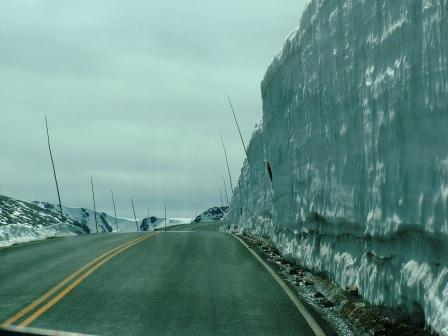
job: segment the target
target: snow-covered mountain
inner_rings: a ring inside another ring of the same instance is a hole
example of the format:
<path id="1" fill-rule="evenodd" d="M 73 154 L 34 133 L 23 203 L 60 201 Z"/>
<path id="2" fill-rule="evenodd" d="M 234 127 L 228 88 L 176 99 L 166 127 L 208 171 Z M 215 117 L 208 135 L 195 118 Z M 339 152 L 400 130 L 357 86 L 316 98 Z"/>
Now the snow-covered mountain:
<path id="1" fill-rule="evenodd" d="M 21 201 L 5 196 L 0 195 L 0 247 L 30 241 L 42 239 L 55 236 L 92 233 L 96 232 L 96 228 L 94 214 L 93 210 L 83 208 L 69 207 L 63 206 L 63 213 L 66 221 L 62 222 L 60 217 L 59 206 L 46 202 L 35 202 L 29 203 Z M 116 225 L 115 217 L 102 212 L 97 212 L 98 232 L 116 232 L 118 223 L 118 232 L 136 232 L 138 227 L 139 231 L 151 231 L 165 227 L 165 219 L 154 216 L 137 221 L 137 226 L 133 219 L 122 218 L 118 217 Z M 185 224 L 190 224 L 194 218 L 166 218 L 166 226 Z"/>
<path id="2" fill-rule="evenodd" d="M 239 225 L 240 229 L 268 236 L 289 257 L 305 267 L 325 273 L 342 286 L 355 285 L 365 299 L 374 304 L 403 309 L 416 319 L 420 319 L 443 335 L 448 335 L 448 27 L 448 3 L 444 0 L 420 1 L 411 0 L 377 1 L 353 0 L 310 0 L 304 13 L 299 28 L 288 37 L 281 53 L 273 60 L 262 82 L 263 118 L 253 135 L 248 150 L 248 159 L 245 163 L 225 222 Z"/>
<path id="3" fill-rule="evenodd" d="M 96 227 L 94 214 L 93 210 L 85 208 L 62 206 L 63 214 L 67 217 L 88 226 L 91 232 L 96 232 Z M 97 211 L 98 232 L 109 232 L 116 231 L 117 227 L 115 220 L 115 217 L 105 213 Z M 119 232 L 134 232 L 138 230 L 134 220 L 125 218 L 118 217 L 117 219 Z M 46 202 L 32 202 L 40 207 L 57 213 L 59 210 L 59 206 Z M 138 226 L 140 226 L 140 222 L 138 220 Z"/>
<path id="4" fill-rule="evenodd" d="M 103 212 L 97 212 L 98 232 L 116 232 L 118 227 L 118 232 L 137 232 L 137 226 L 140 231 L 150 231 L 161 228 L 165 225 L 165 220 L 162 218 L 151 216 L 148 218 L 138 219 L 136 224 L 134 219 L 118 217 L 116 224 L 115 217 Z M 90 209 L 84 208 L 70 207 L 62 206 L 64 215 L 68 218 L 83 224 L 89 227 L 91 232 L 96 232 L 96 226 L 95 222 L 94 211 Z M 36 205 L 44 209 L 57 213 L 59 212 L 59 206 L 46 202 L 32 202 Z M 173 225 L 186 224 L 190 223 L 192 219 L 190 218 L 167 218 L 167 226 Z"/>
<path id="5" fill-rule="evenodd" d="M 90 233 L 89 228 L 83 224 L 69 219 L 65 222 L 61 222 L 60 215 L 46 209 L 43 209 L 33 204 L 21 201 L 5 196 L 0 195 L 0 246 L 6 246 L 29 241 L 43 239 L 54 236 L 75 234 Z"/>
<path id="6" fill-rule="evenodd" d="M 192 221 L 197 223 L 200 222 L 207 222 L 220 220 L 227 213 L 228 209 L 228 207 L 212 207 L 199 214 L 199 215 Z"/>

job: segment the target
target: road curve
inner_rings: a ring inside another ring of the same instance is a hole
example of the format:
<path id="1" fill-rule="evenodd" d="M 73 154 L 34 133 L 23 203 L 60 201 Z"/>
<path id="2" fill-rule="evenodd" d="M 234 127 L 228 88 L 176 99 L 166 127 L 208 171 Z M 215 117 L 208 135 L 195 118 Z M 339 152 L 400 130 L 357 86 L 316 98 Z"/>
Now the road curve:
<path id="1" fill-rule="evenodd" d="M 240 242 L 228 234 L 204 230 L 215 230 L 217 226 L 197 225 L 195 230 L 195 226 L 185 226 L 183 232 L 161 232 L 155 236 L 142 239 L 143 234 L 110 234 L 70 237 L 0 249 L 0 322 L 7 320 L 85 264 L 115 248 L 115 255 L 109 254 L 108 259 L 59 300 L 30 323 L 31 327 L 61 330 L 101 335 L 314 335 L 308 324 L 283 290 L 267 271 Z M 140 239 L 122 251 L 116 247 L 139 238 Z M 25 317 L 14 323 L 19 324 Z"/>

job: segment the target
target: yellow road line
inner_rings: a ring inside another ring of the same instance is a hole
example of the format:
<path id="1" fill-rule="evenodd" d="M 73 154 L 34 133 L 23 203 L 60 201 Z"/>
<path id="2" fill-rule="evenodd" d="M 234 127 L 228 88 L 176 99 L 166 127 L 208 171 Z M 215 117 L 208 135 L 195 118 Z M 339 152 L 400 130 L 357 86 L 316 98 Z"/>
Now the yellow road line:
<path id="1" fill-rule="evenodd" d="M 84 266 L 76 271 L 72 274 L 66 278 L 39 298 L 13 316 L 4 322 L 3 321 L 2 326 L 10 325 L 18 320 L 24 316 L 29 312 L 46 300 L 52 295 L 81 273 L 110 254 L 119 249 L 132 242 L 144 238 L 139 236 L 139 238 L 123 244 L 105 253 Z"/>
<path id="2" fill-rule="evenodd" d="M 26 315 L 49 298 L 77 276 L 88 269 L 90 267 L 101 261 L 103 259 L 124 247 L 128 245 L 153 236 L 154 235 L 150 234 L 144 236 L 122 244 L 115 248 L 103 254 L 97 258 L 87 264 L 73 273 L 47 292 L 39 298 L 34 301 L 29 305 L 21 310 L 13 316 L 7 320 L 3 322 L 1 326 L 4 327 L 8 326 L 14 323 Z"/>
<path id="3" fill-rule="evenodd" d="M 153 237 L 158 234 L 152 234 L 154 235 L 149 235 L 124 247 L 105 258 L 98 263 L 81 276 L 74 282 L 68 286 L 56 296 L 39 309 L 29 317 L 19 324 L 20 327 L 26 327 L 36 319 L 57 303 L 81 283 L 89 276 L 93 273 L 104 264 L 117 255 L 121 253 L 131 247 L 142 242 L 143 241 Z"/>
<path id="4" fill-rule="evenodd" d="M 314 318 L 307 309 L 300 301 L 297 297 L 285 283 L 271 267 L 255 252 L 240 238 L 235 235 L 231 233 L 231 235 L 239 241 L 242 245 L 246 247 L 249 251 L 260 263 L 270 274 L 276 281 L 287 295 L 295 306 L 298 311 L 304 318 L 313 332 L 317 336 L 327 336 L 324 332 L 320 327 Z"/>

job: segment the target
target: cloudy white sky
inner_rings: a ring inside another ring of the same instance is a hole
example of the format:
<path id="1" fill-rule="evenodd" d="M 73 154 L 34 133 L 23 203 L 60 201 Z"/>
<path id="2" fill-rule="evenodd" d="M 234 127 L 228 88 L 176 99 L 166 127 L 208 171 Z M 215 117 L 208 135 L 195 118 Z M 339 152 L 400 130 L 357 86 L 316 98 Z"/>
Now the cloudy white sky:
<path id="1" fill-rule="evenodd" d="M 138 217 L 143 217 L 149 207 L 152 215 L 161 215 L 166 201 L 170 216 L 192 216 L 197 206 L 206 208 L 220 203 L 219 190 L 227 173 L 218 135 L 220 129 L 227 144 L 233 180 L 237 181 L 243 161 L 244 155 L 226 98 L 230 94 L 237 112 L 245 141 L 249 141 L 254 125 L 261 117 L 260 82 L 269 63 L 280 49 L 287 34 L 298 25 L 305 0 L 196 0 L 180 1 L 152 0 L 1 0 L 0 9 L 0 194 L 28 201 L 41 200 L 53 202 L 57 200 L 45 138 L 44 115 L 48 116 L 63 205 L 92 207 L 89 177 L 93 176 L 96 186 L 97 205 L 100 210 L 111 211 L 110 189 L 115 191 L 119 216 L 131 216 L 130 198 L 134 197 Z"/>

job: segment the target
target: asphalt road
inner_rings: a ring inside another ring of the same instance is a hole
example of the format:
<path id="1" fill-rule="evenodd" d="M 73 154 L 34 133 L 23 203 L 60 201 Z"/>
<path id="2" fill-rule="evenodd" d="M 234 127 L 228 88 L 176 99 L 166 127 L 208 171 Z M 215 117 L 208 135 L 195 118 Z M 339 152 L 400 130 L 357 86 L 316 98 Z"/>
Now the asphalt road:
<path id="1" fill-rule="evenodd" d="M 200 223 L 184 224 L 180 225 L 170 226 L 165 229 L 162 230 L 165 231 L 214 231 L 218 231 L 219 227 L 219 222 L 215 222 L 217 223 Z"/>
<path id="2" fill-rule="evenodd" d="M 217 224 L 195 224 L 176 227 L 183 232 L 170 231 L 153 234 L 141 233 L 89 235 L 54 239 L 0 249 L 0 323 L 9 320 L 14 325 L 25 324 L 32 327 L 70 331 L 101 335 L 314 335 L 308 324 L 284 291 L 269 273 L 237 239 L 228 234 L 216 232 Z M 30 308 L 30 304 L 79 269 L 98 257 L 96 261 Z M 30 309 L 21 316 L 16 314 L 26 307 Z M 137 238 L 142 240 L 126 245 L 122 245 Z M 110 254 L 102 255 L 115 248 Z"/>

